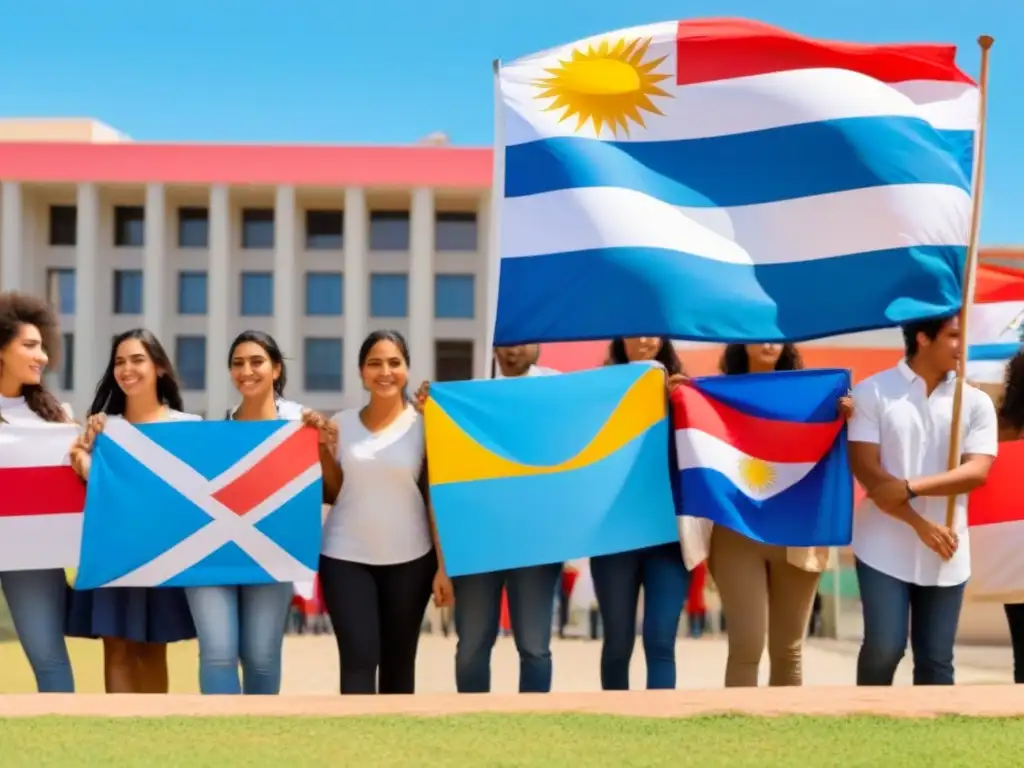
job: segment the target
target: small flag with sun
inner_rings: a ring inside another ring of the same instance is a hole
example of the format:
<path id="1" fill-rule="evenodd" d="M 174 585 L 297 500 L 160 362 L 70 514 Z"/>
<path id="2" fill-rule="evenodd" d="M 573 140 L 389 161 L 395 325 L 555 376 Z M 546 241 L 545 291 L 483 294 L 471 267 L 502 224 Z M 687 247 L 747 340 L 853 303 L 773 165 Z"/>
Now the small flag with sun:
<path id="1" fill-rule="evenodd" d="M 785 546 L 845 546 L 852 539 L 853 479 L 848 466 L 845 423 L 839 412 L 839 399 L 850 390 L 850 373 L 842 370 L 811 370 L 698 378 L 676 389 L 672 396 L 682 515 L 708 519 L 762 543 Z"/>

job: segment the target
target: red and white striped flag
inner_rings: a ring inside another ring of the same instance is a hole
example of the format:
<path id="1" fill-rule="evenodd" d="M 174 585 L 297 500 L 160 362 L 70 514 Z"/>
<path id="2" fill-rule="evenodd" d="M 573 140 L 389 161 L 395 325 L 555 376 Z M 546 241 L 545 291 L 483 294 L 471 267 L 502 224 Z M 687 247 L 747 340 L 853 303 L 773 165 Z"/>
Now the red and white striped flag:
<path id="1" fill-rule="evenodd" d="M 70 465 L 69 450 L 78 433 L 77 427 L 70 425 L 49 425 L 37 427 L 23 427 L 4 424 L 0 429 L 0 571 L 77 567 L 80 547 L 85 486 Z"/>
<path id="2" fill-rule="evenodd" d="M 1024 460 L 1024 440 L 999 443 L 999 454 L 992 467 L 985 485 L 970 494 L 968 506 L 968 517 L 972 572 L 968 587 L 968 594 L 972 599 L 1005 602 L 1024 602 L 1024 506 L 1020 498 L 1020 469 Z"/>

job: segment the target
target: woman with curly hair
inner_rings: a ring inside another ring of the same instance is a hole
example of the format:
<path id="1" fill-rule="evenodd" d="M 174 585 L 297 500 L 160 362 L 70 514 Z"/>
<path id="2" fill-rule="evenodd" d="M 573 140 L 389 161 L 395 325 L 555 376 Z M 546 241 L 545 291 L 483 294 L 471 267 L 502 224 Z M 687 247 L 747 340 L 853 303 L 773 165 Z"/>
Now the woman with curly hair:
<path id="1" fill-rule="evenodd" d="M 1004 394 L 998 413 L 999 421 L 999 440 L 1003 442 L 1019 440 L 1024 434 L 1024 351 L 1019 351 L 1006 366 Z M 1024 603 L 1004 604 L 1005 611 L 1010 633 L 1014 664 L 1014 683 L 1019 684 L 1024 683 Z"/>
<path id="2" fill-rule="evenodd" d="M 676 685 L 676 666 L 675 649 L 680 619 L 689 589 L 689 576 L 678 542 L 590 558 L 590 567 L 604 634 L 601 657 L 601 682 L 604 690 L 627 690 L 629 686 L 629 666 L 635 643 L 637 611 L 641 586 L 644 596 L 642 639 L 646 663 L 648 689 L 674 689 Z M 610 345 L 606 363 L 611 365 L 650 360 L 662 363 L 668 374 L 671 387 L 685 376 L 670 339 L 655 337 L 615 339 Z M 675 444 L 671 438 L 666 446 L 666 458 L 674 473 L 676 465 Z"/>
<path id="3" fill-rule="evenodd" d="M 820 577 L 828 562 L 829 548 L 782 547 L 757 542 L 723 526 L 714 526 L 708 521 L 698 521 L 699 528 L 683 542 L 689 552 L 699 552 L 692 559 L 707 557 L 708 567 L 718 589 L 728 630 L 728 656 L 725 679 L 726 687 L 753 687 L 758 685 L 759 663 L 767 640 L 770 663 L 769 685 L 792 686 L 802 684 L 802 645 L 809 623 Z M 720 370 L 724 375 L 751 374 L 803 369 L 800 353 L 793 344 L 729 344 L 725 349 L 720 362 Z"/>
<path id="4" fill-rule="evenodd" d="M 48 366 L 55 363 L 60 337 L 56 318 L 45 301 L 24 294 L 9 292 L 0 294 L 0 432 L 7 425 L 33 428 L 71 421 L 61 404 L 46 388 L 43 377 Z M 42 693 L 70 693 L 74 691 L 74 681 L 65 639 L 65 626 L 68 586 L 62 569 L 2 571 L 0 582 L 18 636 L 35 675 L 38 691 Z"/>

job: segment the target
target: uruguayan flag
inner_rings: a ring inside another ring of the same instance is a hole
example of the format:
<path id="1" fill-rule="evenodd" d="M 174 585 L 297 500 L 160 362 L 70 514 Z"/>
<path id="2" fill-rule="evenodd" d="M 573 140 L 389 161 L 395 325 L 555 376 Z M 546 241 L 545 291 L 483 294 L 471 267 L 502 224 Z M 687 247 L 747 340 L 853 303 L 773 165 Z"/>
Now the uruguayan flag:
<path id="1" fill-rule="evenodd" d="M 501 68 L 498 152 L 505 152 L 495 343 L 499 345 L 664 334 L 681 339 L 728 341 L 798 340 L 891 326 L 957 310 L 971 212 L 970 187 L 978 88 L 956 65 L 953 45 L 863 45 L 814 40 L 748 20 L 661 23 L 608 33 L 521 59 Z"/>
<path id="2" fill-rule="evenodd" d="M 1003 382 L 1006 363 L 1018 352 L 1024 339 L 1024 274 L 1021 270 L 1005 267 L 982 265 L 978 267 L 975 289 L 975 299 L 968 322 L 968 354 L 967 377 L 972 382 L 993 384 Z"/>

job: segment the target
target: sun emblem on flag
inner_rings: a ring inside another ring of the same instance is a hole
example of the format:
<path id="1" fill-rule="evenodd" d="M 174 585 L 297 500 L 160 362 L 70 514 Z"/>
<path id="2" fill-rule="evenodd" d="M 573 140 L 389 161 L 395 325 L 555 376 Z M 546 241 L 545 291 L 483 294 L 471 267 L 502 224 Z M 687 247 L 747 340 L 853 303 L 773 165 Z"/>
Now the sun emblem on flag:
<path id="1" fill-rule="evenodd" d="M 1011 321 L 1003 330 L 1000 335 L 1004 334 L 1012 331 L 1019 341 L 1024 342 L 1024 310 L 1016 316 Z"/>
<path id="2" fill-rule="evenodd" d="M 745 457 L 739 460 L 739 475 L 746 486 L 755 492 L 760 493 L 770 489 L 776 482 L 776 472 L 770 464 L 760 459 L 749 457 Z"/>
<path id="3" fill-rule="evenodd" d="M 606 126 L 616 137 L 620 128 L 628 137 L 630 121 L 642 128 L 646 127 L 642 111 L 659 115 L 665 114 L 652 102 L 652 97 L 674 97 L 657 85 L 671 76 L 654 71 L 668 56 L 645 61 L 651 38 L 630 40 L 620 39 L 613 44 L 606 40 L 596 46 L 590 45 L 585 49 L 573 49 L 569 60 L 559 60 L 558 66 L 544 69 L 551 76 L 536 81 L 535 85 L 543 90 L 536 99 L 554 99 L 544 111 L 564 110 L 559 123 L 575 116 L 577 133 L 590 120 L 597 135 Z"/>

